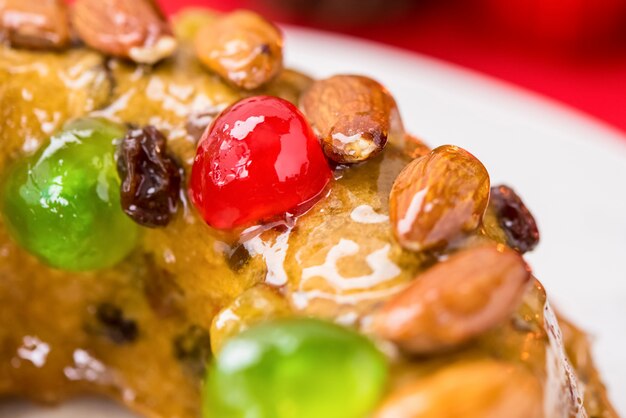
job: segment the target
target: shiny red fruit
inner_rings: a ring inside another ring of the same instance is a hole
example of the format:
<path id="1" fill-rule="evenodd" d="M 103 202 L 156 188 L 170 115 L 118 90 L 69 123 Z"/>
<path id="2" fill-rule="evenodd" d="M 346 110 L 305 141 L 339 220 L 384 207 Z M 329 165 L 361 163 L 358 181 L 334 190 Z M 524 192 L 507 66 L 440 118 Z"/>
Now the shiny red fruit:
<path id="1" fill-rule="evenodd" d="M 217 229 L 227 229 L 254 224 L 313 203 L 322 193 L 330 180 L 332 174 L 318 141 L 304 117 L 294 105 L 282 99 L 268 96 L 258 96 L 239 101 L 221 113 L 201 137 L 192 169 L 190 184 L 191 200 L 209 225 Z"/>

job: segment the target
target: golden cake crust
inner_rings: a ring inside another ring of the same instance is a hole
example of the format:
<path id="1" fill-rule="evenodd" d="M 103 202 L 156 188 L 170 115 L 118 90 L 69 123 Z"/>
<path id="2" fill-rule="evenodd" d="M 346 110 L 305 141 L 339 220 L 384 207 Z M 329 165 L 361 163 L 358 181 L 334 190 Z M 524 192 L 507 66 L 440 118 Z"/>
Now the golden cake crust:
<path id="1" fill-rule="evenodd" d="M 408 286 L 414 278 L 455 250 L 506 243 L 492 208 L 487 210 L 482 226 L 443 252 L 413 252 L 401 246 L 389 225 L 389 194 L 399 173 L 415 157 L 429 151 L 424 145 L 407 137 L 398 126 L 390 131 L 386 150 L 363 164 L 338 168 L 328 195 L 300 217 L 239 235 L 213 232 L 186 201 L 166 229 L 144 229 L 138 249 L 117 267 L 91 273 L 72 273 L 49 268 L 12 242 L 4 225 L 0 223 L 0 397 L 18 396 L 51 403 L 90 391 L 111 397 L 150 417 L 199 418 L 200 414 L 200 373 L 210 347 L 216 352 L 226 339 L 258 321 L 284 316 L 309 315 L 340 321 L 371 333 L 372 314 Z M 140 66 L 79 47 L 61 53 L 25 51 L 0 47 L 0 173 L 15 160 L 32 153 L 68 120 L 88 114 L 141 126 L 154 125 L 167 135 L 169 148 L 188 175 L 200 133 L 219 112 L 237 99 L 258 94 L 278 95 L 295 103 L 314 80 L 297 72 L 283 69 L 276 78 L 256 90 L 238 89 L 199 63 L 191 41 L 201 24 L 216 18 L 210 14 L 194 12 L 179 16 L 175 30 L 180 45 L 174 56 L 153 67 Z M 416 357 L 387 344 L 392 362 L 392 378 L 387 397 L 373 416 L 378 418 L 397 417 L 449 417 L 450 398 L 459 395 L 460 386 L 473 388 L 464 394 L 473 417 L 616 417 L 591 358 L 587 337 L 567 321 L 555 319 L 540 283 L 534 279 L 524 287 L 522 305 L 504 321 L 459 345 Z M 113 336 L 102 316 L 103 306 L 118 308 L 122 317 L 136 324 L 136 334 Z M 405 405 L 414 396 L 424 396 L 430 401 L 417 411 Z"/>

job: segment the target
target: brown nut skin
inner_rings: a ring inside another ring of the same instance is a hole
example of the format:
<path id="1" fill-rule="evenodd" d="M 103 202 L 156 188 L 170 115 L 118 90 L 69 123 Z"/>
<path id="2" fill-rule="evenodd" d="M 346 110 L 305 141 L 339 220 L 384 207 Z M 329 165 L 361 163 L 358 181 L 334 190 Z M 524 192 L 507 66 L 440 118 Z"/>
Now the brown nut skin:
<path id="1" fill-rule="evenodd" d="M 488 360 L 477 360 L 451 365 L 431 375 L 422 378 L 393 392 L 373 415 L 374 418 L 543 418 L 543 395 L 540 381 L 527 370 L 512 364 Z"/>
<path id="2" fill-rule="evenodd" d="M 276 26 L 255 13 L 247 11 L 235 11 L 202 28 L 198 33 L 195 39 L 195 47 L 198 58 L 205 66 L 239 88 L 250 90 L 258 88 L 274 79 L 281 71 L 283 67 L 283 39 L 282 34 Z"/>
<path id="3" fill-rule="evenodd" d="M 303 93 L 300 99 L 300 107 L 309 120 L 312 127 L 319 137 L 326 156 L 337 163 L 355 163 L 367 160 L 379 154 L 387 143 L 390 132 L 403 130 L 396 103 L 389 91 L 376 81 L 367 77 L 355 75 L 338 75 L 327 79 L 314 82 L 312 86 Z"/>
<path id="4" fill-rule="evenodd" d="M 489 175 L 481 162 L 468 152 L 456 146 L 445 145 L 437 148 L 428 155 L 410 162 L 397 177 L 390 193 L 390 218 L 395 235 L 399 243 L 408 250 L 419 251 L 442 248 L 464 233 L 472 232 L 480 225 L 489 201 L 490 185 Z"/>
<path id="5" fill-rule="evenodd" d="M 172 55 L 176 48 L 177 44 L 166 21 L 162 19 L 162 15 L 157 10 L 154 3 L 149 0 L 77 0 L 72 8 L 72 23 L 80 38 L 89 46 L 105 54 L 131 60 L 138 63 L 153 64 Z"/>
<path id="6" fill-rule="evenodd" d="M 8 42 L 11 46 L 35 49 L 61 49 L 69 45 L 71 40 L 69 20 L 67 8 L 63 0 L 0 0 L 0 41 Z"/>
<path id="7" fill-rule="evenodd" d="M 463 250 L 427 270 L 416 278 L 407 289 L 387 302 L 374 316 L 372 326 L 377 335 L 392 341 L 408 352 L 419 354 L 425 354 L 449 349 L 462 344 L 506 321 L 519 306 L 531 277 L 528 266 L 517 252 L 503 245 L 489 244 Z"/>

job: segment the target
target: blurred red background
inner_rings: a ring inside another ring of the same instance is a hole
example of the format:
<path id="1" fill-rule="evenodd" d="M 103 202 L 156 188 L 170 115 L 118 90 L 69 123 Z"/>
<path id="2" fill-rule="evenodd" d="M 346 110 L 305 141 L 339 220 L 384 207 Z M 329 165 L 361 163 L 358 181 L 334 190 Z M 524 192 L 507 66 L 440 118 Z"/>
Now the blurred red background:
<path id="1" fill-rule="evenodd" d="M 225 11 L 241 8 L 253 9 L 277 21 L 336 31 L 404 48 L 446 60 L 511 82 L 560 101 L 626 131 L 626 0 L 160 0 L 166 12 L 173 13 L 185 6 L 203 6 Z"/>

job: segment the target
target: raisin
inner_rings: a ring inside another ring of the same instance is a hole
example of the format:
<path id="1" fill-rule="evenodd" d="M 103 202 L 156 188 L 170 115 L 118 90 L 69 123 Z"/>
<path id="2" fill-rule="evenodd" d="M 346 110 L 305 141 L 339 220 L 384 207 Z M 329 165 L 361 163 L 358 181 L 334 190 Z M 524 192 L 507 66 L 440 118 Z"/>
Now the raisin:
<path id="1" fill-rule="evenodd" d="M 174 352 L 175 357 L 189 368 L 195 375 L 202 375 L 205 369 L 206 364 L 211 356 L 211 342 L 209 332 L 197 325 L 191 325 L 186 331 L 175 338 L 173 342 Z"/>
<path id="2" fill-rule="evenodd" d="M 242 243 L 233 248 L 227 255 L 227 263 L 231 270 L 238 273 L 241 269 L 247 265 L 251 257 L 249 252 Z"/>
<path id="3" fill-rule="evenodd" d="M 524 253 L 535 248 L 539 241 L 540 236 L 536 222 L 533 216 L 519 196 L 510 187 L 503 185 L 491 187 L 490 205 L 495 213 L 507 239 L 508 245 L 519 252 Z"/>
<path id="4" fill-rule="evenodd" d="M 133 320 L 124 317 L 122 310 L 118 307 L 110 303 L 101 303 L 96 310 L 96 317 L 101 326 L 101 333 L 116 344 L 122 344 L 134 342 L 137 338 L 139 333 L 137 323 Z"/>
<path id="5" fill-rule="evenodd" d="M 184 295 L 183 290 L 179 287 L 171 273 L 155 264 L 153 257 L 146 255 L 146 269 L 143 276 L 144 287 L 144 291 L 147 300 L 152 310 L 159 318 L 178 317 L 182 316 L 184 312 Z"/>
<path id="6" fill-rule="evenodd" d="M 167 225 L 172 219 L 177 210 L 181 184 L 181 170 L 176 162 L 167 152 L 167 145 L 165 136 L 153 126 L 147 126 L 143 128 L 129 130 L 119 147 L 117 164 L 118 172 L 122 180 L 121 191 L 121 202 L 124 212 L 138 224 L 148 227 L 162 227 Z"/>

